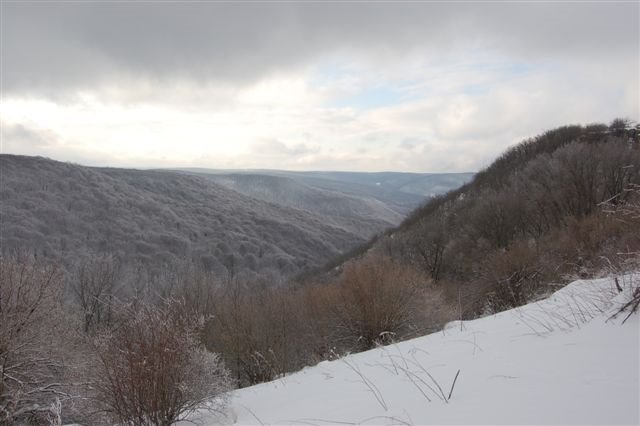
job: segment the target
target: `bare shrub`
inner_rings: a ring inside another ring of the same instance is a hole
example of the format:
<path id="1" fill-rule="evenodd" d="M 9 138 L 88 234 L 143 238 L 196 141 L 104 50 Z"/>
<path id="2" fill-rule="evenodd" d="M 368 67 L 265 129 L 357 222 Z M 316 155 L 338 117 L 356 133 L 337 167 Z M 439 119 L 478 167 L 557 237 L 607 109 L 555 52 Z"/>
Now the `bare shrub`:
<path id="1" fill-rule="evenodd" d="M 31 422 L 37 422 L 55 414 L 52 410 L 55 400 L 65 396 L 62 391 L 62 384 L 57 381 L 62 366 L 51 347 L 55 339 L 51 336 L 57 305 L 57 298 L 61 289 L 62 275 L 57 267 L 44 264 L 29 256 L 0 258 L 0 424 L 10 424 L 19 423 L 27 418 Z"/>
<path id="2" fill-rule="evenodd" d="M 333 313 L 338 323 L 337 326 L 346 339 L 356 339 L 356 344 L 359 349 L 369 349 L 379 344 L 389 343 L 392 339 L 404 337 L 412 333 L 422 318 L 425 298 L 432 281 L 410 267 L 396 263 L 387 257 L 372 256 L 347 265 L 334 291 L 334 302 Z"/>
<path id="3" fill-rule="evenodd" d="M 625 198 L 625 203 L 609 204 L 609 212 L 616 214 L 620 219 L 636 223 L 640 223 L 640 184 L 629 184 L 623 191 Z"/>
<path id="4" fill-rule="evenodd" d="M 549 279 L 545 265 L 541 262 L 541 258 L 535 247 L 520 241 L 513 244 L 507 249 L 495 252 L 483 266 L 481 277 L 481 285 L 488 289 L 487 299 L 490 312 L 497 312 L 525 304 L 533 298 L 539 290 L 541 285 Z"/>
<path id="5" fill-rule="evenodd" d="M 612 317 L 616 317 L 622 313 L 627 312 L 627 314 L 623 320 L 623 323 L 627 321 L 629 317 L 630 317 L 639 310 L 640 306 L 640 284 L 637 279 L 632 283 L 633 287 L 629 299 Z"/>
<path id="6" fill-rule="evenodd" d="M 300 330 L 302 321 L 296 293 L 290 287 L 276 287 L 252 284 L 244 280 L 234 280 L 224 292 L 218 295 L 216 302 L 215 313 L 208 323 L 203 337 L 208 347 L 223 354 L 236 379 L 237 386 L 244 386 L 271 380 L 285 373 L 303 365 L 305 346 Z"/>
<path id="7" fill-rule="evenodd" d="M 95 400 L 100 410 L 104 412 L 114 421 L 136 426 L 169 425 L 184 418 L 196 409 L 223 410 L 225 405 L 225 392 L 230 388 L 228 374 L 218 356 L 207 351 L 200 345 L 197 334 L 201 323 L 187 314 L 182 303 L 169 300 L 160 306 L 145 304 L 123 308 L 119 315 L 119 322 L 112 330 L 101 333 L 95 340 Z"/>
<path id="8" fill-rule="evenodd" d="M 308 285 L 303 292 L 301 302 L 304 308 L 304 329 L 306 346 L 309 352 L 309 361 L 313 363 L 335 358 L 339 350 L 334 332 L 338 325 L 334 314 L 336 302 L 340 299 L 335 285 Z"/>
<path id="9" fill-rule="evenodd" d="M 640 226 L 640 185 L 631 185 L 624 190 L 628 196 L 625 203 L 614 205 L 609 205 L 610 211 L 617 218 L 626 224 Z M 640 266 L 640 245 L 634 245 L 631 249 L 627 245 L 627 250 L 618 253 L 621 267 L 618 268 L 618 274 L 625 273 L 636 272 Z M 614 316 L 620 315 L 624 312 L 628 312 L 623 321 L 624 322 L 632 315 L 640 310 L 640 280 L 636 279 L 631 279 L 631 293 L 629 299 L 618 311 Z M 619 281 L 616 277 L 616 285 Z"/>
<path id="10" fill-rule="evenodd" d="M 598 275 L 604 269 L 608 269 L 610 262 L 618 263 L 619 259 L 618 254 L 624 246 L 632 242 L 632 235 L 640 230 L 639 225 L 627 224 L 617 220 L 612 216 L 597 212 L 589 216 L 581 219 L 574 219 L 569 222 L 566 228 L 555 230 L 545 237 L 541 244 L 545 249 L 545 260 L 556 264 L 559 271 L 563 273 L 566 280 Z"/>

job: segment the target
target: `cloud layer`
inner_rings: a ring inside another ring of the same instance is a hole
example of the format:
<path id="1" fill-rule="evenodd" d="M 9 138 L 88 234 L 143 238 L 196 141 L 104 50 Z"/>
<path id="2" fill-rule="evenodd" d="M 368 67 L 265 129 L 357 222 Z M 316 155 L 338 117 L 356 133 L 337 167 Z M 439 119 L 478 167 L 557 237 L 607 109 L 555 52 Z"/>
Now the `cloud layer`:
<path id="1" fill-rule="evenodd" d="M 91 2 L 1 3 L 2 152 L 34 154 L 87 163 L 148 167 L 180 165 L 314 169 L 463 171 L 479 169 L 510 144 L 547 128 L 571 122 L 607 121 L 619 115 L 638 120 L 639 3 L 413 3 L 311 3 Z"/>

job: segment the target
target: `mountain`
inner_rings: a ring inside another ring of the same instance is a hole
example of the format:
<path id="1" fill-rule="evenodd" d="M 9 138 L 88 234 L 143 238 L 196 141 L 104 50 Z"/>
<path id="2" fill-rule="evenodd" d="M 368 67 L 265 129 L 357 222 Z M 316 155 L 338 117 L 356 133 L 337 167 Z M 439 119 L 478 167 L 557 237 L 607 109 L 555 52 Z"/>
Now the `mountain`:
<path id="1" fill-rule="evenodd" d="M 190 258 L 213 271 L 246 269 L 256 272 L 271 270 L 286 275 L 316 266 L 364 241 L 364 236 L 336 225 L 324 222 L 324 218 L 309 212 L 262 201 L 241 194 L 202 177 L 167 171 L 150 171 L 87 167 L 36 157 L 0 155 L 0 200 L 1 248 L 4 253 L 16 250 L 32 250 L 39 256 L 63 259 L 66 263 L 90 253 L 112 253 L 127 261 L 148 264 L 167 264 L 182 258 Z"/>

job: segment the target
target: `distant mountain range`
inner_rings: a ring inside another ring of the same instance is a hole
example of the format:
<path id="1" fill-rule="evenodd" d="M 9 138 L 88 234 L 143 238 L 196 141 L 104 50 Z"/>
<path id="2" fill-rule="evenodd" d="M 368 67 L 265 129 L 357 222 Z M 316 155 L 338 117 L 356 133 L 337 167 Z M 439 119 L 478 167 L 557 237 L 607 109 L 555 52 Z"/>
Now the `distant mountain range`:
<path id="1" fill-rule="evenodd" d="M 316 209 L 319 201 L 326 197 L 345 197 L 353 201 L 364 201 L 371 207 L 371 201 L 380 203 L 377 208 L 383 205 L 387 213 L 379 212 L 386 221 L 398 224 L 398 215 L 403 217 L 431 197 L 457 188 L 470 181 L 475 173 L 447 173 L 359 172 L 337 172 L 315 171 L 304 172 L 272 170 L 222 170 L 190 168 L 183 171 L 204 176 L 239 192 L 267 201 L 304 209 Z M 335 212 L 331 207 L 328 211 Z"/>
<path id="2" fill-rule="evenodd" d="M 223 272 L 232 268 L 258 273 L 270 270 L 282 275 L 288 275 L 321 265 L 330 259 L 366 241 L 369 237 L 402 220 L 409 208 L 424 201 L 424 196 L 414 192 L 406 192 L 398 188 L 429 188 L 412 174 L 371 174 L 320 172 L 208 173 L 203 170 L 176 171 L 140 170 L 87 167 L 36 157 L 0 155 L 0 251 L 30 250 L 41 256 L 62 259 L 67 265 L 90 253 L 112 253 L 129 262 L 148 264 L 162 264 L 188 258 L 215 272 Z M 434 180 L 433 188 L 442 188 L 443 182 L 456 182 L 452 177 L 423 176 Z"/>

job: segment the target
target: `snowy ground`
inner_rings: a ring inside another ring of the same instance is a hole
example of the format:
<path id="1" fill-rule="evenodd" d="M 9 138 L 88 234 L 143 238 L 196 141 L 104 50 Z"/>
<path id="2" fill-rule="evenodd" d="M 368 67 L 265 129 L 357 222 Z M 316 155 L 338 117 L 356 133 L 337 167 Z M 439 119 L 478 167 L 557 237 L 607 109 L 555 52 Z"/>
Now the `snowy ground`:
<path id="1" fill-rule="evenodd" d="M 606 321 L 628 295 L 618 294 L 611 279 L 574 282 L 543 301 L 473 321 L 451 323 L 442 332 L 310 367 L 281 379 L 233 392 L 230 412 L 225 420 L 202 415 L 197 419 L 207 425 L 224 423 L 276 425 L 293 424 L 329 425 L 342 424 L 639 424 L 639 315 L 634 315 L 623 325 L 624 316 Z M 459 376 L 449 400 L 451 386 L 458 369 Z M 631 280 L 640 278 L 627 276 L 620 282 L 627 286 Z"/>

